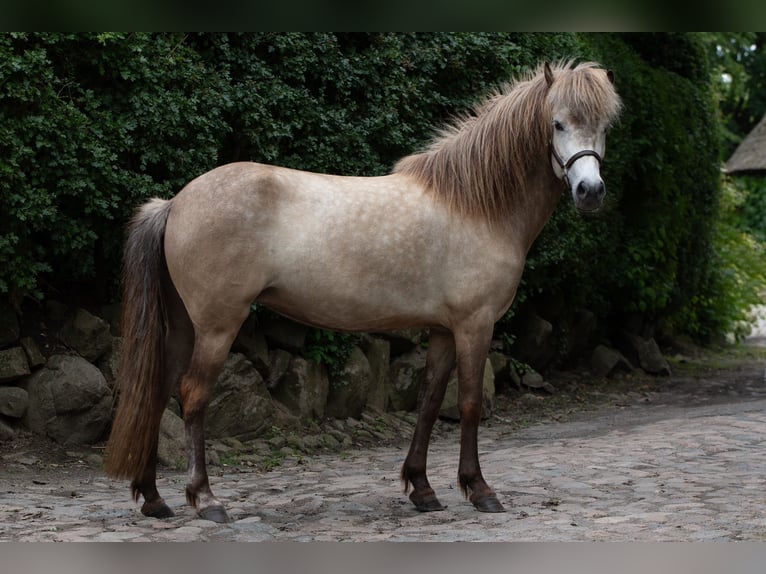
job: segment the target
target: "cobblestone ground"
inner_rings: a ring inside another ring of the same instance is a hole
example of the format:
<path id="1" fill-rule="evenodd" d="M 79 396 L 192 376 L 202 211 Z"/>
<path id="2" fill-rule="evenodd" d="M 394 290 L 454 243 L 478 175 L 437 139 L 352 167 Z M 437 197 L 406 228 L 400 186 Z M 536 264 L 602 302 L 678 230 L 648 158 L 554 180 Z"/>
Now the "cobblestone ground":
<path id="1" fill-rule="evenodd" d="M 178 516 L 164 521 L 143 517 L 129 496 L 126 482 L 109 481 L 97 468 L 66 468 L 38 474 L 16 470 L 0 471 L 0 541 L 576 541 L 706 541 L 766 539 L 766 444 L 766 396 L 762 368 L 755 364 L 739 372 L 734 383 L 708 379 L 705 393 L 691 392 L 682 385 L 665 394 L 616 404 L 560 422 L 541 423 L 522 430 L 511 430 L 498 419 L 480 431 L 480 453 L 484 474 L 508 510 L 503 514 L 478 514 L 455 487 L 458 455 L 457 430 L 446 434 L 432 444 L 428 467 L 431 481 L 447 510 L 423 515 L 415 511 L 401 490 L 398 474 L 407 446 L 350 450 L 340 455 L 320 455 L 289 461 L 269 472 L 226 472 L 211 477 L 214 492 L 227 504 L 233 523 L 220 525 L 198 519 L 183 499 L 185 473 L 165 472 L 159 481 L 160 490 Z"/>

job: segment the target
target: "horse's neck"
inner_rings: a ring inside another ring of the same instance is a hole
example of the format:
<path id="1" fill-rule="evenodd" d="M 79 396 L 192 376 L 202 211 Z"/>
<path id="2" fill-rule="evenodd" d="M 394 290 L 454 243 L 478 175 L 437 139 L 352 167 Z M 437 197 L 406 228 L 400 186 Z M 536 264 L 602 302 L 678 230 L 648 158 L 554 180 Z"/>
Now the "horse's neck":
<path id="1" fill-rule="evenodd" d="M 530 173 L 524 193 L 520 194 L 512 212 L 511 219 L 508 223 L 507 234 L 518 242 L 518 246 L 525 254 L 530 249 L 535 240 L 551 217 L 562 196 L 563 187 L 561 182 L 555 178 L 549 166 L 544 165 Z"/>

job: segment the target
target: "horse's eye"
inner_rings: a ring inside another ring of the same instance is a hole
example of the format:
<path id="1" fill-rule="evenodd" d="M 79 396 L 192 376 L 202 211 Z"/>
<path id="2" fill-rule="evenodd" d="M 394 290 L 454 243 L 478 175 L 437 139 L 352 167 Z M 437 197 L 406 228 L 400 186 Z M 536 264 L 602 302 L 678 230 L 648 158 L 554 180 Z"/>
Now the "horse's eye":
<path id="1" fill-rule="evenodd" d="M 562 123 L 559 121 L 558 120 L 554 120 L 553 125 L 554 123 L 554 128 L 558 131 L 564 131 L 564 127 Z"/>

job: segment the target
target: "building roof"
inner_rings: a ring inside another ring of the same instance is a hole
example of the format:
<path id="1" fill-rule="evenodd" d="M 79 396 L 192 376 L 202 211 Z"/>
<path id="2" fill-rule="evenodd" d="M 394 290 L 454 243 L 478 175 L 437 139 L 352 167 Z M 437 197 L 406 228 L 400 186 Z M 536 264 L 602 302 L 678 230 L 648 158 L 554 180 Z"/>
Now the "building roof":
<path id="1" fill-rule="evenodd" d="M 766 173 L 766 114 L 753 129 L 743 140 L 726 163 L 725 168 L 726 173 L 732 174 L 735 173 L 761 171 Z"/>

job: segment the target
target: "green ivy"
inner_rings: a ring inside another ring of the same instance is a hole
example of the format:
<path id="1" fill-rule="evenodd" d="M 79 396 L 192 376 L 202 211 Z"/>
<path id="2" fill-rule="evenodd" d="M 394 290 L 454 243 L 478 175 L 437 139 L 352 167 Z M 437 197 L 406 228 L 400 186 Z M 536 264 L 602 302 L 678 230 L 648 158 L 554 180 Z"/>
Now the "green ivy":
<path id="1" fill-rule="evenodd" d="M 731 279 L 721 266 L 723 246 L 743 243 L 716 226 L 721 216 L 720 127 L 711 80 L 709 34 L 356 33 L 232 33 L 228 34 L 134 33 L 0 33 L 0 292 L 40 296 L 82 285 L 96 287 L 102 298 L 115 297 L 124 224 L 134 208 L 151 196 L 171 197 L 189 180 L 215 166 L 232 161 L 261 161 L 307 170 L 352 175 L 385 174 L 398 159 L 422 147 L 438 127 L 473 104 L 488 91 L 544 59 L 568 57 L 594 59 L 615 70 L 617 87 L 626 105 L 623 117 L 611 132 L 603 171 L 610 200 L 605 212 L 596 218 L 582 218 L 565 198 L 533 248 L 512 314 L 541 296 L 559 296 L 568 307 L 587 306 L 603 320 L 619 326 L 627 313 L 641 313 L 649 320 L 706 339 L 731 325 L 734 300 L 725 304 Z M 312 352 L 320 358 L 345 348 L 345 342 L 320 335 Z M 763 210 L 755 199 L 738 208 L 756 229 Z M 501 331 L 512 330 L 512 321 L 503 321 Z"/>
<path id="2" fill-rule="evenodd" d="M 359 341 L 359 336 L 351 333 L 342 333 L 318 329 L 312 329 L 307 336 L 306 346 L 303 355 L 307 358 L 321 364 L 325 365 L 332 380 L 337 380 L 351 354 L 353 348 Z"/>
<path id="3" fill-rule="evenodd" d="M 606 157 L 602 169 L 607 188 L 607 206 L 597 217 L 583 217 L 575 213 L 567 194 L 530 252 L 522 286 L 509 318 L 518 313 L 518 308 L 552 298 L 563 300 L 567 309 L 583 305 L 596 313 L 603 323 L 619 330 L 631 314 L 639 316 L 665 330 L 686 333 L 704 342 L 730 329 L 749 302 L 742 289 L 731 290 L 734 273 L 732 256 L 721 259 L 724 244 L 744 248 L 744 244 L 718 223 L 728 215 L 721 203 L 720 145 L 721 131 L 716 105 L 713 70 L 708 58 L 707 34 L 579 34 L 582 57 L 597 60 L 615 71 L 616 86 L 624 102 L 624 114 L 608 136 Z M 741 209 L 751 209 L 753 222 L 763 217 L 764 209 L 755 199 Z M 500 323 L 502 329 L 515 329 L 513 320 Z M 743 283 L 753 287 L 758 274 Z"/>

